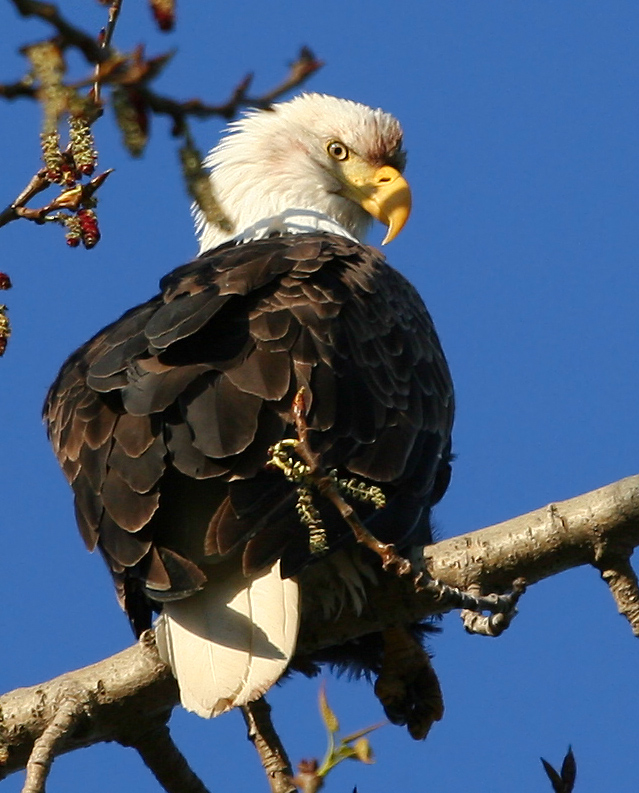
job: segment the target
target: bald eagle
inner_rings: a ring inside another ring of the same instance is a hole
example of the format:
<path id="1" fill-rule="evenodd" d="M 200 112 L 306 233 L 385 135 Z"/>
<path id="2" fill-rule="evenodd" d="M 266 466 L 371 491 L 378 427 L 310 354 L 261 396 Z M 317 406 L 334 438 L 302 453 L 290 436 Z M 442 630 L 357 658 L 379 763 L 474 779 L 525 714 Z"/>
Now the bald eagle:
<path id="1" fill-rule="evenodd" d="M 282 676 L 294 657 L 301 610 L 317 607 L 330 617 L 348 601 L 357 609 L 365 608 L 365 592 L 382 574 L 376 559 L 355 543 L 351 530 L 334 506 L 316 492 L 310 499 L 323 529 L 321 548 L 311 542 L 309 526 L 301 519 L 297 485 L 268 463 L 274 444 L 296 436 L 291 404 L 301 388 L 305 389 L 310 443 L 325 468 L 363 488 L 380 488 L 385 506 L 352 502 L 372 535 L 404 552 L 431 541 L 430 511 L 449 485 L 453 398 L 451 379 L 432 321 L 415 289 L 375 250 L 362 242 L 373 217 L 388 226 L 385 243 L 397 236 L 410 212 L 410 190 L 402 174 L 405 162 L 399 121 L 384 111 L 326 95 L 306 94 L 237 120 L 207 158 L 216 199 L 233 229 L 210 223 L 198 212 L 200 256 L 161 279 L 159 294 L 124 314 L 69 357 L 48 394 L 43 412 L 55 453 L 74 492 L 77 523 L 88 549 L 99 548 L 114 578 L 119 600 L 137 634 L 150 627 L 156 612 L 158 644 L 178 680 L 183 706 L 207 718 L 259 697 Z M 379 687 L 389 716 L 419 738 L 441 713 L 441 697 L 424 653 L 400 697 Z M 303 661 L 308 666 L 322 660 L 350 661 L 382 675 L 389 637 L 376 635 Z"/>

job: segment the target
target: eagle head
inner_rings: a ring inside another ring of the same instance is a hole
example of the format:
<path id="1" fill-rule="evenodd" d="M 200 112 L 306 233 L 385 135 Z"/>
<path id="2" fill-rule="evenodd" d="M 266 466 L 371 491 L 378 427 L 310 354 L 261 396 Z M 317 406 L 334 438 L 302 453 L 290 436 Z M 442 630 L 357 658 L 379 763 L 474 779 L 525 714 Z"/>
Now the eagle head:
<path id="1" fill-rule="evenodd" d="M 402 174 L 406 159 L 402 146 L 402 128 L 391 114 L 355 102 L 319 94 L 303 94 L 290 101 L 273 105 L 269 110 L 252 110 L 230 125 L 228 133 L 210 153 L 205 161 L 211 172 L 213 192 L 232 229 L 223 229 L 206 219 L 200 209 L 195 212 L 201 253 L 232 239 L 243 241 L 264 237 L 276 232 L 296 233 L 314 231 L 337 232 L 361 242 L 374 217 L 389 228 L 383 243 L 393 239 L 405 224 L 410 211 L 410 189 Z"/>

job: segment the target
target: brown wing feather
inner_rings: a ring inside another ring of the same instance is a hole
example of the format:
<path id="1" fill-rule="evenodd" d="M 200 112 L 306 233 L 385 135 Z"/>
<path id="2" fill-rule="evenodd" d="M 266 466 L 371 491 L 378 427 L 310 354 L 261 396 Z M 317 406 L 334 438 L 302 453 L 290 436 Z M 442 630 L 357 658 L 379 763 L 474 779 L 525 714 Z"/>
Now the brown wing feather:
<path id="1" fill-rule="evenodd" d="M 256 570 L 279 556 L 288 575 L 311 560 L 306 531 L 298 521 L 293 487 L 277 472 L 265 470 L 269 446 L 292 432 L 290 405 L 299 386 L 307 385 L 312 442 L 327 466 L 383 484 L 389 506 L 369 519 L 376 532 L 399 543 L 428 540 L 428 510 L 446 489 L 453 405 L 451 380 L 430 318 L 415 290 L 372 249 L 333 235 L 315 234 L 271 238 L 240 245 L 225 245 L 174 271 L 161 281 L 162 293 L 110 325 L 69 358 L 49 392 L 44 411 L 54 449 L 74 490 L 79 527 L 89 548 L 98 545 L 111 568 L 122 601 L 138 631 L 149 625 L 151 611 L 165 599 L 188 596 L 205 582 L 198 566 L 206 557 L 244 547 L 245 570 Z M 321 505 L 331 545 L 340 545 L 350 531 L 329 506 Z"/>

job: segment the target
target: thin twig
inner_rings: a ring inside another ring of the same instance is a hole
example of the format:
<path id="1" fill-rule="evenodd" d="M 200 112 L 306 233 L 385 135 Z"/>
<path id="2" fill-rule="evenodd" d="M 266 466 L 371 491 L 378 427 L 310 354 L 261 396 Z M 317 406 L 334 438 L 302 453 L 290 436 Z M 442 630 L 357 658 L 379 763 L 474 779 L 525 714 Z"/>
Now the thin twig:
<path id="1" fill-rule="evenodd" d="M 249 96 L 248 92 L 252 79 L 252 74 L 247 75 L 233 90 L 227 101 L 217 105 L 207 104 L 198 99 L 180 101 L 158 94 L 146 85 L 136 85 L 149 109 L 158 115 L 167 115 L 173 119 L 173 135 L 183 135 L 184 121 L 188 116 L 203 119 L 218 116 L 230 120 L 243 108 L 248 107 L 267 108 L 277 99 L 294 89 L 301 87 L 308 78 L 323 66 L 323 62 L 316 59 L 313 53 L 307 48 L 302 48 L 296 61 L 290 65 L 288 74 L 284 81 L 275 88 L 260 96 Z"/>
<path id="2" fill-rule="evenodd" d="M 53 719 L 35 742 L 26 766 L 26 779 L 21 793 L 44 793 L 46 780 L 58 746 L 74 727 L 84 710 L 83 702 L 73 698 L 63 701 Z"/>
<path id="3" fill-rule="evenodd" d="M 120 739 L 121 744 L 132 746 L 137 750 L 146 765 L 167 793 L 209 793 L 204 784 L 190 767 L 187 760 L 174 743 L 167 724 L 161 723 L 149 730 L 132 738 Z"/>
<path id="4" fill-rule="evenodd" d="M 167 115 L 174 120 L 174 134 L 181 134 L 183 119 L 190 117 L 205 119 L 217 116 L 230 120 L 244 107 L 253 107 L 266 109 L 275 101 L 287 93 L 300 87 L 317 71 L 324 65 L 308 48 L 303 47 L 297 58 L 290 66 L 286 78 L 274 88 L 259 96 L 248 96 L 248 90 L 253 78 L 252 74 L 245 76 L 233 89 L 228 99 L 220 104 L 208 104 L 199 99 L 181 101 L 159 94 L 148 87 L 148 74 L 144 73 L 142 79 L 125 82 L 128 88 L 135 88 L 144 99 L 149 109 L 158 115 Z M 18 97 L 38 99 L 37 89 L 24 79 L 13 83 L 0 85 L 0 97 L 11 99 Z M 123 68 L 115 73 L 111 72 L 106 76 L 101 76 L 99 71 L 89 79 L 83 79 L 67 84 L 69 88 L 77 90 L 92 84 L 122 83 L 121 75 L 127 73 Z M 91 59 L 90 63 L 98 65 L 108 60 L 108 56 L 103 56 L 99 59 Z M 12 0 L 17 3 L 26 0 Z M 96 44 L 100 52 L 102 47 Z"/>
<path id="5" fill-rule="evenodd" d="M 113 0 L 109 8 L 108 21 L 100 36 L 100 47 L 107 56 L 119 16 L 123 0 Z M 96 63 L 95 74 L 95 80 L 93 88 L 93 101 L 97 106 L 100 102 L 100 65 Z"/>
<path id="6" fill-rule="evenodd" d="M 107 25 L 104 30 L 104 34 L 102 38 L 101 47 L 104 50 L 109 48 L 111 43 L 120 12 L 123 0 L 113 0 L 110 6 Z"/>
<path id="7" fill-rule="evenodd" d="M 0 227 L 6 225 L 10 222 L 19 218 L 19 216 L 16 210 L 24 205 L 36 195 L 45 190 L 50 186 L 50 182 L 46 177 L 46 169 L 40 169 L 31 179 L 28 184 L 21 192 L 13 202 L 0 213 Z"/>
<path id="8" fill-rule="evenodd" d="M 290 64 L 288 74 L 284 81 L 276 87 L 262 96 L 260 99 L 261 104 L 257 104 L 256 100 L 249 101 L 251 105 L 256 106 L 267 107 L 278 98 L 301 85 L 313 74 L 324 65 L 324 61 L 318 60 L 310 48 L 305 46 L 301 48 L 296 61 Z"/>
<path id="9" fill-rule="evenodd" d="M 497 617 L 479 617 L 473 620 L 465 619 L 465 627 L 470 632 L 493 636 L 497 636 L 507 628 L 516 613 L 516 604 L 525 590 L 525 581 L 519 578 L 513 585 L 511 592 L 505 595 L 492 594 L 485 596 L 459 590 L 429 576 L 423 568 L 418 572 L 409 561 L 398 554 L 394 545 L 381 542 L 364 525 L 355 509 L 347 502 L 339 491 L 334 478 L 326 474 L 321 464 L 320 455 L 312 451 L 308 438 L 308 427 L 306 419 L 305 390 L 303 386 L 294 397 L 292 408 L 294 421 L 298 438 L 294 450 L 304 461 L 309 469 L 306 476 L 323 496 L 331 501 L 352 531 L 357 541 L 374 552 L 380 557 L 384 569 L 393 569 L 399 577 L 413 575 L 415 590 L 430 594 L 436 602 L 450 610 L 459 608 L 479 613 L 486 610 Z"/>
<path id="10" fill-rule="evenodd" d="M 295 793 L 297 789 L 292 780 L 293 775 L 289 759 L 282 743 L 275 729 L 270 716 L 271 707 L 263 697 L 242 707 L 242 712 L 248 731 L 248 737 L 255 747 L 259 755 L 269 783 L 272 793 Z"/>
<path id="11" fill-rule="evenodd" d="M 25 98 L 36 99 L 37 90 L 28 80 L 24 78 L 14 83 L 6 84 L 0 84 L 0 96 L 6 99 L 11 100 L 18 98 Z"/>
<path id="12" fill-rule="evenodd" d="M 18 218 L 23 218 L 40 224 L 47 220 L 47 215 L 60 209 L 66 209 L 75 211 L 84 204 L 90 201 L 94 194 L 114 170 L 109 169 L 84 184 L 79 184 L 63 192 L 46 205 L 37 209 L 29 208 L 24 206 L 25 200 L 14 203 L 0 215 L 0 227 Z"/>
<path id="13" fill-rule="evenodd" d="M 91 36 L 73 25 L 62 16 L 56 6 L 52 3 L 42 2 L 38 0 L 11 0 L 20 14 L 24 17 L 37 17 L 51 24 L 58 32 L 63 40 L 62 45 L 71 45 L 80 50 L 88 62 L 93 64 L 102 62 L 108 58 L 111 53 L 107 50 L 103 50 L 99 43 Z"/>

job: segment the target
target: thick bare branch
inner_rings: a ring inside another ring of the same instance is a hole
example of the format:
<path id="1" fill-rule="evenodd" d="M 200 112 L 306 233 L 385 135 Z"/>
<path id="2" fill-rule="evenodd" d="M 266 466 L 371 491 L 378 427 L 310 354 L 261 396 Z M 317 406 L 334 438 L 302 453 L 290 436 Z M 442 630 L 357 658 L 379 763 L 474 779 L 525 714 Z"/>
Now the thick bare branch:
<path id="1" fill-rule="evenodd" d="M 71 696 L 78 702 L 83 701 L 86 714 L 78 722 L 78 728 L 66 736 L 56 748 L 56 755 L 107 740 L 118 740 L 121 733 L 140 720 L 145 728 L 151 719 L 167 719 L 179 698 L 176 684 L 169 669 L 159 657 L 155 648 L 153 633 L 147 632 L 136 645 L 98 663 L 66 674 L 40 685 L 18 689 L 0 697 L 0 778 L 25 767 L 36 741 L 54 719 L 61 704 Z"/>
<path id="2" fill-rule="evenodd" d="M 425 548 L 424 557 L 426 567 L 432 577 L 448 585 L 467 591 L 477 584 L 483 592 L 509 590 L 516 579 L 522 578 L 530 585 L 570 568 L 588 564 L 596 565 L 604 546 L 610 554 L 615 547 L 626 551 L 639 545 L 639 474 L 571 499 L 553 504 L 493 526 L 438 542 Z M 428 590 L 415 593 L 411 583 L 387 574 L 369 594 L 370 608 L 359 617 L 345 611 L 332 623 L 313 621 L 303 625 L 298 647 L 302 653 L 378 630 L 390 622 L 409 622 L 419 620 L 429 614 L 451 610 L 438 604 Z"/>
<path id="3" fill-rule="evenodd" d="M 625 553 L 639 544 L 639 476 L 631 476 L 609 485 L 571 499 L 555 503 L 526 514 L 478 531 L 448 539 L 426 549 L 425 560 L 432 576 L 452 585 L 467 589 L 472 583 L 480 583 L 484 591 L 507 590 L 515 578 L 522 577 L 532 584 L 559 572 L 585 564 L 594 564 L 603 552 L 612 553 L 616 548 Z"/>
<path id="4" fill-rule="evenodd" d="M 449 586 L 467 590 L 474 585 L 484 591 L 509 589 L 515 579 L 524 577 L 529 585 L 569 568 L 589 564 L 601 569 L 610 582 L 622 612 L 636 626 L 636 609 L 627 606 L 635 602 L 634 572 L 610 559 L 627 559 L 630 550 L 639 544 L 639 474 L 567 501 L 556 503 L 497 525 L 439 542 L 425 549 L 425 563 L 431 575 Z M 64 701 L 82 691 L 84 711 L 76 729 L 63 738 L 54 751 L 61 753 L 106 740 L 116 740 L 135 745 L 153 723 L 163 724 L 178 701 L 178 690 L 167 666 L 161 661 L 154 647 L 152 634 L 146 633 L 137 645 L 95 665 L 72 672 L 40 685 L 13 691 L 0 698 L 0 777 L 25 767 L 36 740 L 43 734 Z M 302 623 L 298 645 L 300 655 L 384 628 L 391 624 L 413 621 L 451 609 L 450 603 L 441 604 L 429 589 L 416 593 L 412 582 L 389 573 L 381 576 L 378 585 L 369 592 L 369 604 L 364 613 L 358 616 L 345 610 L 336 621 L 320 621 L 321 610 L 310 605 L 309 618 Z M 137 739 L 130 733 L 132 723 L 141 725 Z M 629 597 L 618 592 L 626 586 Z"/>

